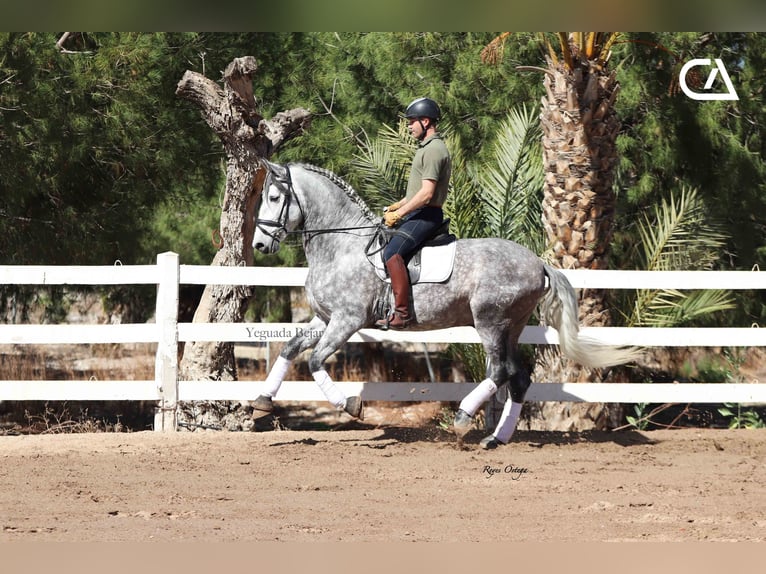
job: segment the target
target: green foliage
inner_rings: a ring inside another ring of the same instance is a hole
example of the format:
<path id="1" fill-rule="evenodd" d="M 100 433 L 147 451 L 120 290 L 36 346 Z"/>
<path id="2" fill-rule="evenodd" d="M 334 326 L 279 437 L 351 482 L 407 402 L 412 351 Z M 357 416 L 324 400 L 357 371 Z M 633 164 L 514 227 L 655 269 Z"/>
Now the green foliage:
<path id="1" fill-rule="evenodd" d="M 654 217 L 650 220 L 647 216 L 638 229 L 643 252 L 644 268 L 655 270 L 688 269 L 710 269 L 719 257 L 719 252 L 725 243 L 726 237 L 721 231 L 719 225 L 708 216 L 705 204 L 699 197 L 696 190 L 682 188 L 678 198 L 672 193 L 668 200 L 663 199 L 660 205 L 654 208 Z"/>
<path id="2" fill-rule="evenodd" d="M 405 122 L 399 121 L 396 128 L 383 124 L 374 139 L 365 141 L 354 155 L 352 178 L 358 181 L 357 188 L 361 195 L 367 199 L 371 208 L 380 211 L 385 206 L 402 199 L 405 193 L 410 164 L 416 147 L 414 140 L 408 134 Z"/>
<path id="3" fill-rule="evenodd" d="M 744 350 L 737 348 L 724 348 L 721 353 L 711 353 L 701 356 L 696 362 L 686 361 L 681 369 L 681 375 L 686 379 L 704 383 L 741 383 L 745 380 L 740 371 L 747 358 Z"/>
<path id="4" fill-rule="evenodd" d="M 614 48 L 613 63 L 618 63 L 618 79 L 622 89 L 615 105 L 624 126 L 617 141 L 621 153 L 618 175 L 622 212 L 629 221 L 638 210 L 661 202 L 668 190 L 683 186 L 697 189 L 708 205 L 709 214 L 725 226 L 731 258 L 738 268 L 750 268 L 756 260 L 756 250 L 765 243 L 764 227 L 753 214 L 764 213 L 766 198 L 764 191 L 766 168 L 762 127 L 766 114 L 762 80 L 766 54 L 766 36 L 752 33 L 646 33 L 629 35 Z M 737 102 L 699 102 L 686 97 L 678 88 L 678 74 L 682 65 L 691 58 L 722 58 L 740 97 Z M 719 261 L 718 268 L 730 265 Z"/>
<path id="5" fill-rule="evenodd" d="M 637 269 L 654 270 L 709 270 L 718 259 L 726 239 L 720 228 L 707 214 L 705 205 L 694 190 L 682 189 L 678 198 L 672 193 L 669 200 L 665 200 L 651 210 L 652 216 L 645 215 L 637 227 L 637 244 L 635 248 L 635 264 Z M 632 302 L 631 311 L 627 322 L 628 326 L 640 325 L 662 327 L 677 326 L 734 306 L 729 292 L 718 290 L 709 290 L 685 292 L 666 288 L 665 290 L 639 290 Z"/>
<path id="6" fill-rule="evenodd" d="M 0 193 L 9 201 L 0 213 L 0 230 L 7 239 L 3 247 L 3 260 L 13 263 L 105 263 L 120 259 L 129 263 L 143 259 L 138 239 L 148 231 L 154 207 L 164 200 L 185 174 L 194 173 L 201 154 L 199 142 L 209 142 L 210 135 L 198 129 L 187 135 L 178 129 L 190 113 L 168 103 L 182 69 L 176 61 L 179 51 L 172 42 L 190 40 L 185 36 L 153 34 L 78 34 L 74 46 L 78 53 L 61 53 L 55 49 L 56 38 L 50 34 L 3 34 L 0 38 L 0 76 L 3 80 L 3 111 L 0 122 Z"/>
<path id="7" fill-rule="evenodd" d="M 481 344 L 462 344 L 454 343 L 449 345 L 446 352 L 448 357 L 452 360 L 461 363 L 464 371 L 470 379 L 477 382 L 482 380 L 486 377 L 487 365 L 486 354 Z"/>
<path id="8" fill-rule="evenodd" d="M 157 206 L 151 219 L 148 232 L 140 237 L 141 252 L 149 254 L 171 251 L 179 254 L 180 261 L 185 264 L 208 265 L 214 256 L 220 237 L 218 233 L 221 213 L 220 200 L 218 196 L 205 197 L 197 190 L 189 189 L 189 195 L 175 194 L 173 201 L 167 201 Z"/>
<path id="9" fill-rule="evenodd" d="M 311 47 L 310 66 L 302 67 L 289 91 L 297 96 L 288 107 L 293 107 L 299 103 L 316 112 L 311 131 L 284 154 L 285 158 L 309 160 L 346 175 L 357 147 L 374 138 L 382 125 L 391 125 L 409 102 L 417 97 L 427 95 L 439 101 L 450 133 L 454 133 L 464 151 L 470 155 L 476 155 L 493 136 L 497 121 L 506 115 L 508 109 L 519 102 L 537 100 L 542 92 L 539 78 L 529 74 L 520 75 L 513 67 L 513 60 L 496 67 L 482 65 L 479 56 L 482 47 L 493 38 L 491 33 L 312 33 L 301 36 Z M 540 50 L 528 42 L 530 35 L 520 34 L 512 43 L 523 57 L 533 51 L 538 59 Z"/>
<path id="10" fill-rule="evenodd" d="M 742 405 L 727 403 L 723 407 L 718 409 L 719 414 L 729 419 L 728 429 L 759 429 L 766 428 L 766 422 L 763 421 L 757 411 L 753 409 L 742 409 Z"/>
<path id="11" fill-rule="evenodd" d="M 452 165 L 451 188 L 443 209 L 446 217 L 450 219 L 450 229 L 459 238 L 479 237 L 484 235 L 486 226 L 481 207 L 482 203 L 480 187 L 474 164 L 469 161 L 461 145 L 459 136 L 453 132 L 448 132 L 446 143 L 451 152 Z"/>
<path id="12" fill-rule="evenodd" d="M 638 403 L 633 405 L 633 415 L 626 415 L 626 420 L 631 427 L 642 431 L 648 428 L 650 421 L 646 411 L 648 407 L 648 403 Z"/>
<path id="13" fill-rule="evenodd" d="M 523 105 L 510 110 L 508 116 L 499 124 L 495 142 L 491 148 L 491 154 L 484 159 L 478 169 L 478 181 L 487 231 L 490 236 L 501 237 L 518 242 L 538 253 L 543 252 L 544 240 L 540 216 L 544 175 L 540 142 L 542 132 L 535 109 L 530 111 Z"/>

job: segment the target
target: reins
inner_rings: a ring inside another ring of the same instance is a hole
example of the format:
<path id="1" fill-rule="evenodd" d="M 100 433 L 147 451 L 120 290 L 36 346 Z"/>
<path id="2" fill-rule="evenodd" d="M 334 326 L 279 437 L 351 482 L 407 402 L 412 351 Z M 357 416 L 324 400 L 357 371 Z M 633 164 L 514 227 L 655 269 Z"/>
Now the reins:
<path id="1" fill-rule="evenodd" d="M 333 233 L 343 233 L 354 234 L 352 232 L 365 229 L 381 229 L 381 224 L 371 225 L 347 227 L 341 227 L 333 228 L 293 230 L 291 231 L 285 230 L 285 233 L 289 235 L 311 235 L 309 236 Z M 374 237 L 378 234 L 372 233 L 368 233 L 366 234 L 355 234 L 361 236 L 370 236 Z"/>

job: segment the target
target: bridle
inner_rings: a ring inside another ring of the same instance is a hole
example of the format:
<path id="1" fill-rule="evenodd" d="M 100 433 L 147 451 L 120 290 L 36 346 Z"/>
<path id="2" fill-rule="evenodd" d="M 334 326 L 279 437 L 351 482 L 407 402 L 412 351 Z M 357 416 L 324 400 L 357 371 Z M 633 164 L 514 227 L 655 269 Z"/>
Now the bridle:
<path id="1" fill-rule="evenodd" d="M 284 166 L 285 172 L 285 177 L 276 176 L 270 169 L 263 185 L 263 193 L 266 194 L 268 189 L 273 185 L 285 198 L 276 220 L 257 218 L 254 223 L 259 230 L 272 239 L 278 242 L 287 235 L 302 235 L 307 240 L 316 235 L 331 233 L 352 233 L 362 229 L 373 229 L 378 230 L 371 235 L 377 236 L 385 227 L 381 224 L 362 226 L 315 229 L 289 230 L 286 227 L 291 202 L 294 200 L 305 223 L 305 212 L 294 189 L 291 174 L 288 166 Z M 264 195 L 262 201 L 268 200 Z"/>
<path id="2" fill-rule="evenodd" d="M 283 179 L 275 176 L 270 169 L 263 184 L 262 201 L 266 201 L 267 190 L 271 187 L 273 179 L 273 184 L 285 198 L 278 216 L 277 220 L 256 218 L 255 224 L 258 229 L 270 238 L 279 242 L 283 237 L 291 232 L 286 227 L 287 220 L 291 203 L 293 197 L 305 221 L 305 215 L 297 195 L 295 194 L 289 169 L 285 169 L 286 177 Z M 300 233 L 299 231 L 291 233 Z"/>

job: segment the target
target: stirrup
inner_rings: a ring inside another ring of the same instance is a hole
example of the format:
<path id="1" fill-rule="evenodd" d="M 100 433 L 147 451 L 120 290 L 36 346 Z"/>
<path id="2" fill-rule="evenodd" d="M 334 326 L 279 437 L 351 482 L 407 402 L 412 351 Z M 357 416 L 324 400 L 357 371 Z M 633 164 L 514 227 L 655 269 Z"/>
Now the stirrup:
<path id="1" fill-rule="evenodd" d="M 410 324 L 414 323 L 414 319 L 412 315 L 408 313 L 408 317 L 405 319 L 401 318 L 401 313 L 393 312 L 386 319 L 380 320 L 375 325 L 387 330 L 390 329 L 398 329 L 396 330 L 406 329 Z M 402 323 L 399 324 L 391 324 L 397 319 Z"/>

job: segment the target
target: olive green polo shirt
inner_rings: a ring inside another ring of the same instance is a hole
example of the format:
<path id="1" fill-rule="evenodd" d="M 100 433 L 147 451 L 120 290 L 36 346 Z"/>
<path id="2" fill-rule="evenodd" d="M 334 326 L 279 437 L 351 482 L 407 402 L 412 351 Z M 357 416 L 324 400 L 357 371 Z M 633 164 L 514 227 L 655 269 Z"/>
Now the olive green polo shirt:
<path id="1" fill-rule="evenodd" d="M 407 188 L 406 199 L 411 199 L 421 188 L 423 179 L 436 181 L 436 188 L 433 196 L 428 206 L 442 206 L 446 200 L 451 172 L 451 160 L 449 152 L 441 136 L 437 133 L 420 142 L 414 157 Z"/>

